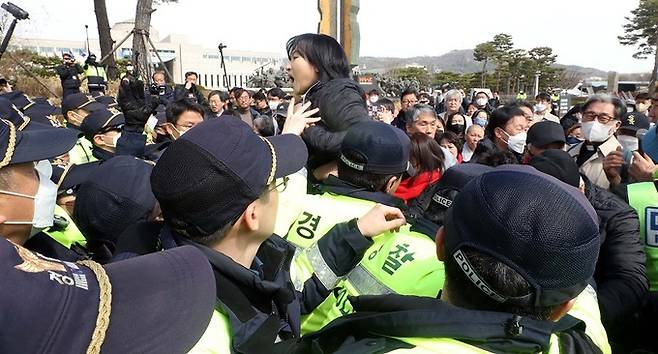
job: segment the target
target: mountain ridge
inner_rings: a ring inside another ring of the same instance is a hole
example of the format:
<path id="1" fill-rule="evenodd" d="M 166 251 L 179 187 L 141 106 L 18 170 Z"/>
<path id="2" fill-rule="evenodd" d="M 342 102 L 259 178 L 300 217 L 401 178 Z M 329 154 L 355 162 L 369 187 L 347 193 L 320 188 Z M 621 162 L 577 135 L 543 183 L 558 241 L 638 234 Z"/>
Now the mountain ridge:
<path id="1" fill-rule="evenodd" d="M 418 56 L 405 58 L 399 57 L 384 57 L 362 56 L 360 60 L 361 71 L 366 73 L 370 72 L 383 73 L 395 68 L 403 67 L 407 65 L 421 65 L 427 68 L 429 72 L 439 72 L 444 71 L 460 73 L 462 74 L 478 72 L 482 70 L 482 63 L 474 61 L 473 54 L 473 49 L 457 49 L 438 56 Z M 556 63 L 555 67 L 562 68 L 568 71 L 576 73 L 583 78 L 596 77 L 607 78 L 608 72 L 600 69 L 569 64 Z M 645 74 L 643 73 L 624 73 L 627 74 Z"/>

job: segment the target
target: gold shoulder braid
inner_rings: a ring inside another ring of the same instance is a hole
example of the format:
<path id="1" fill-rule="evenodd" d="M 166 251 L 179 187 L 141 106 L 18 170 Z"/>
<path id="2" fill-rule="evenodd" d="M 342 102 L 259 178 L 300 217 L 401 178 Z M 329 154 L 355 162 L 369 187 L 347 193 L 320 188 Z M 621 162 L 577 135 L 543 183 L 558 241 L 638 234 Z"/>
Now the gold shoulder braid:
<path id="1" fill-rule="evenodd" d="M 9 134 L 8 145 L 5 154 L 3 158 L 0 162 L 0 169 L 6 166 L 10 163 L 12 157 L 15 149 L 16 139 L 16 129 L 13 123 L 7 120 L 2 119 L 8 126 L 10 131 Z"/>
<path id="2" fill-rule="evenodd" d="M 277 161 L 276 152 L 273 146 L 270 141 L 265 138 L 261 137 L 260 138 L 265 142 L 266 142 L 270 149 L 272 157 L 272 164 L 270 173 L 266 185 L 270 185 L 274 180 L 274 178 L 277 166 Z"/>
<path id="3" fill-rule="evenodd" d="M 88 267 L 94 272 L 99 284 L 99 296 L 98 315 L 96 321 L 96 325 L 92 335 L 91 341 L 86 352 L 88 354 L 99 354 L 101 351 L 101 347 L 104 341 L 110 321 L 112 294 L 112 286 L 104 268 L 99 264 L 90 260 L 79 261 L 78 264 Z"/>

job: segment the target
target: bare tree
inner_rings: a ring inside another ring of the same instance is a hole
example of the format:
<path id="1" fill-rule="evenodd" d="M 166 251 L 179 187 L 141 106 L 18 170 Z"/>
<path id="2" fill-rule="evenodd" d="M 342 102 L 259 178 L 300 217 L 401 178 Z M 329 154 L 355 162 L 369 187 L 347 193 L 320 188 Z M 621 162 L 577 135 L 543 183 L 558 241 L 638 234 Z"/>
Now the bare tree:
<path id="1" fill-rule="evenodd" d="M 115 79 L 118 77 L 118 73 L 116 61 L 114 55 L 108 55 L 112 50 L 114 43 L 111 34 L 105 0 L 94 0 L 94 6 L 99 36 L 99 40 L 101 51 L 101 58 L 107 55 L 107 59 L 101 63 L 107 67 L 107 75 L 109 79 Z"/>
<path id="2" fill-rule="evenodd" d="M 148 34 L 150 26 L 151 16 L 154 10 L 152 7 L 153 3 L 153 0 L 137 0 L 136 11 L 134 26 L 135 24 L 134 30 L 132 51 L 133 55 L 133 63 L 135 67 L 139 72 L 142 77 L 148 77 L 150 74 L 150 69 L 148 65 L 148 57 L 147 44 L 145 41 L 145 35 Z"/>

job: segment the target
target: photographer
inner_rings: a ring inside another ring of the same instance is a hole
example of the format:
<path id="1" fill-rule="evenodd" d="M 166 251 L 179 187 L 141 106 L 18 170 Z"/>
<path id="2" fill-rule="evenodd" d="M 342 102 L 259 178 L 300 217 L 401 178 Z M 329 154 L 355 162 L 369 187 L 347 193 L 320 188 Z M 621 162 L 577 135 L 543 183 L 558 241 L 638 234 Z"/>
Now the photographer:
<path id="1" fill-rule="evenodd" d="M 106 72 L 104 68 L 101 64 L 96 62 L 96 57 L 94 53 L 90 53 L 88 57 L 85 61 L 84 70 L 85 75 L 87 79 L 88 90 L 90 94 L 94 92 L 99 92 L 105 95 L 105 91 L 107 88 L 107 77 Z"/>
<path id="2" fill-rule="evenodd" d="M 146 97 L 147 101 L 150 102 L 152 97 L 158 97 L 159 103 L 155 110 L 156 114 L 159 113 L 164 115 L 166 110 L 170 103 L 174 101 L 174 91 L 172 87 L 166 83 L 166 79 L 164 71 L 157 71 L 152 74 L 152 82 L 148 89 Z"/>
<path id="3" fill-rule="evenodd" d="M 61 81 L 63 92 L 63 98 L 71 94 L 80 92 L 80 86 L 81 82 L 79 75 L 83 73 L 83 70 L 80 64 L 75 63 L 75 60 L 71 54 L 72 53 L 62 53 L 63 64 L 56 67 L 57 74 L 59 75 Z"/>
<path id="4" fill-rule="evenodd" d="M 198 77 L 196 73 L 192 71 L 185 73 L 185 84 L 181 85 L 177 85 L 174 92 L 174 96 L 175 100 L 179 100 L 185 98 L 189 99 L 196 103 L 201 104 L 204 108 L 208 106 L 208 104 L 204 96 L 201 91 L 197 88 L 196 84 Z"/>

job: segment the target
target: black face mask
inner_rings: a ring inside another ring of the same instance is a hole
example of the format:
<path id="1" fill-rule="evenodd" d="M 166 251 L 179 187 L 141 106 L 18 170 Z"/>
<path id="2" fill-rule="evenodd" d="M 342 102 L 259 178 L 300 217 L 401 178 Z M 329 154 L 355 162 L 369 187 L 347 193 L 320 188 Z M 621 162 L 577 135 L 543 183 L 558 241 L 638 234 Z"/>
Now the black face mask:
<path id="1" fill-rule="evenodd" d="M 457 134 L 461 134 L 462 133 L 465 126 L 464 124 L 454 124 L 449 127 L 449 130 Z"/>
<path id="2" fill-rule="evenodd" d="M 160 143 L 172 141 L 174 140 L 168 135 L 165 135 L 157 134 L 157 135 L 154 141 L 156 143 Z"/>

